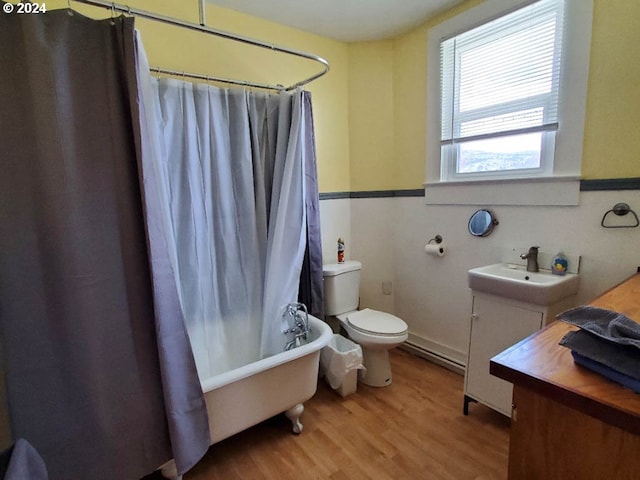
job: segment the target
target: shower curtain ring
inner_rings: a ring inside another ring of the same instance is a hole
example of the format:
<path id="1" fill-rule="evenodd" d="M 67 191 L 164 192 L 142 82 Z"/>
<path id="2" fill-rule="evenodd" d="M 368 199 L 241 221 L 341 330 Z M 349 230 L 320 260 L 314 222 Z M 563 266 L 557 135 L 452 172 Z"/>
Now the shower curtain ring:
<path id="1" fill-rule="evenodd" d="M 115 20 L 116 18 L 116 6 L 115 2 L 112 2 L 111 5 L 111 17 L 110 24 L 113 26 L 117 25 L 116 24 Z"/>

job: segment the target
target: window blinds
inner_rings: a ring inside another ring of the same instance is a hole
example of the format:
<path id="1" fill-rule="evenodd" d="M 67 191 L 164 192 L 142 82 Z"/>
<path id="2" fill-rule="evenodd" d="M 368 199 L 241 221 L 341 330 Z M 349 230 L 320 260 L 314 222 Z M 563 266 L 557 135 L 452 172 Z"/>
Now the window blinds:
<path id="1" fill-rule="evenodd" d="M 441 138 L 443 145 L 488 138 L 557 129 L 563 14 L 563 0 L 541 0 L 468 31 L 442 41 L 440 46 L 442 111 L 441 116 Z"/>

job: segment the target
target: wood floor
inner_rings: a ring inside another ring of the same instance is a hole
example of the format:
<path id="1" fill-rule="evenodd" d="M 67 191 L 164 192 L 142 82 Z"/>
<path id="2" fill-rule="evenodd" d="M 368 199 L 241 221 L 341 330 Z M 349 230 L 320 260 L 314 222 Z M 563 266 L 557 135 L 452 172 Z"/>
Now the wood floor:
<path id="1" fill-rule="evenodd" d="M 343 399 L 327 386 L 324 380 L 320 380 L 317 395 L 306 403 L 302 420 L 305 430 L 299 435 L 292 435 L 290 422 L 282 414 L 211 447 L 202 461 L 185 476 L 185 480 L 284 479 L 429 479 L 472 480 L 507 479 L 508 436 L 509 422 L 507 418 L 481 405 L 471 404 L 469 417 L 462 416 L 463 377 L 401 350 L 396 349 L 391 352 L 393 384 L 382 389 L 359 385 L 356 393 Z"/>

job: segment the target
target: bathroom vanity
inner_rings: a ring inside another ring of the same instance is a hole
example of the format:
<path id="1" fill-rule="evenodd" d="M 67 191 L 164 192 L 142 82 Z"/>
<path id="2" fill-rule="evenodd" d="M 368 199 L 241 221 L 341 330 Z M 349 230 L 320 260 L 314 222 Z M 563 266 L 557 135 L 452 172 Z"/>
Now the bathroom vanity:
<path id="1" fill-rule="evenodd" d="M 555 319 L 558 313 L 575 305 L 575 295 L 555 302 L 551 305 L 544 306 L 472 290 L 472 309 L 469 346 L 464 388 L 464 398 L 463 413 L 467 416 L 469 409 L 469 402 L 480 402 L 507 416 L 511 416 L 512 384 L 490 374 L 490 361 L 493 356 L 530 335 Z"/>
<path id="2" fill-rule="evenodd" d="M 566 333 L 577 328 L 561 321 L 556 321 L 492 358 L 490 364 L 490 373 L 513 384 L 509 463 L 509 479 L 515 480 L 542 479 L 552 480 L 559 479 L 631 479 L 640 478 L 640 395 L 589 370 L 575 364 L 568 348 L 557 344 Z M 621 312 L 640 323 L 640 273 L 596 298 L 591 305 Z"/>

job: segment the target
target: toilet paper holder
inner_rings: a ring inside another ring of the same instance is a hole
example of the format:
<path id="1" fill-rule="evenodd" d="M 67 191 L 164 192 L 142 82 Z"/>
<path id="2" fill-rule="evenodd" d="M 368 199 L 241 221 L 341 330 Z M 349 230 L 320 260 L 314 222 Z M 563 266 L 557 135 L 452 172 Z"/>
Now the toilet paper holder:
<path id="1" fill-rule="evenodd" d="M 441 235 L 437 235 L 429 240 L 425 246 L 424 250 L 427 255 L 441 257 L 445 255 L 446 251 L 446 247 L 444 243 L 443 244 L 443 239 Z"/>
<path id="2" fill-rule="evenodd" d="M 439 235 L 434 236 L 436 237 L 431 238 L 428 242 L 428 244 L 436 243 L 437 244 L 441 244 L 443 241 L 443 237 Z"/>

